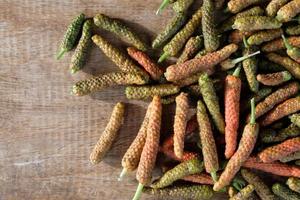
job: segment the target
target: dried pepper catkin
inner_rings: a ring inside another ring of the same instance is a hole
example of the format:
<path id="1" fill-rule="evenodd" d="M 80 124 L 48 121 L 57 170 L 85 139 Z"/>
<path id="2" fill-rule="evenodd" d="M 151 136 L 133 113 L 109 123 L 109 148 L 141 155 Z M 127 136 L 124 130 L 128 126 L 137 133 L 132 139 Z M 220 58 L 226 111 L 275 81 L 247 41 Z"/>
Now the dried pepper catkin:
<path id="1" fill-rule="evenodd" d="M 250 184 L 248 185 L 241 190 L 236 194 L 232 197 L 228 199 L 230 200 L 241 200 L 248 199 L 254 190 L 254 186 Z"/>
<path id="2" fill-rule="evenodd" d="M 60 46 L 59 51 L 57 55 L 57 59 L 60 59 L 64 54 L 65 53 L 71 50 L 75 47 L 78 37 L 82 28 L 82 24 L 83 24 L 85 19 L 85 15 L 82 13 L 77 16 L 76 16 L 68 27 L 66 31 L 63 39 Z"/>
<path id="3" fill-rule="evenodd" d="M 255 33 L 248 38 L 247 41 L 249 45 L 259 45 L 263 43 L 263 42 L 267 42 L 280 37 L 283 33 L 282 29 L 269 29 L 271 30 L 266 30 L 260 31 L 256 33 Z"/>
<path id="4" fill-rule="evenodd" d="M 232 59 L 229 58 L 225 60 L 220 63 L 221 67 L 221 70 L 226 71 L 235 67 L 235 65 L 241 62 L 258 54 L 260 54 L 260 51 L 256 51 L 256 52 L 249 54 L 243 56 L 238 58 Z"/>
<path id="5" fill-rule="evenodd" d="M 194 185 L 188 186 L 184 185 L 186 186 L 175 186 L 162 189 L 150 189 L 150 188 L 144 191 L 145 193 L 149 194 L 162 196 L 169 197 L 177 197 L 185 199 L 208 199 L 206 200 L 211 199 L 214 193 L 211 187 L 206 185 Z"/>
<path id="6" fill-rule="evenodd" d="M 295 152 L 291 154 L 290 154 L 285 157 L 281 159 L 280 158 L 280 162 L 284 162 L 284 163 L 296 160 L 299 160 L 300 158 L 300 151 L 296 151 L 298 152 Z"/>
<path id="7" fill-rule="evenodd" d="M 286 183 L 290 189 L 298 193 L 300 193 L 300 179 L 298 178 L 290 177 L 287 181 Z"/>
<path id="8" fill-rule="evenodd" d="M 191 5 L 193 4 L 194 0 L 177 0 L 177 1 L 173 3 L 173 10 L 178 13 L 186 12 Z"/>
<path id="9" fill-rule="evenodd" d="M 160 47 L 164 44 L 176 34 L 178 30 L 182 27 L 186 20 L 186 13 L 177 13 L 172 19 L 166 26 L 164 30 L 158 34 L 152 43 L 152 48 L 154 48 L 155 49 Z"/>
<path id="10" fill-rule="evenodd" d="M 202 37 L 198 36 L 194 37 L 191 37 L 186 44 L 184 49 L 182 53 L 179 58 L 178 57 L 177 63 L 182 63 L 190 59 L 201 49 L 203 45 L 203 41 Z"/>
<path id="11" fill-rule="evenodd" d="M 252 35 L 255 32 L 249 31 L 245 31 L 235 30 L 231 32 L 229 36 L 228 41 L 231 43 L 238 44 L 243 41 L 244 36 L 245 37 L 248 37 Z"/>
<path id="12" fill-rule="evenodd" d="M 198 159 L 193 159 L 189 160 L 179 164 L 172 169 L 168 171 L 156 182 L 151 185 L 151 187 L 157 189 L 166 187 L 170 185 L 177 180 L 178 180 L 188 175 L 196 174 L 197 173 L 201 173 L 203 170 L 203 162 Z"/>
<path id="13" fill-rule="evenodd" d="M 269 29 L 277 29 L 281 27 L 282 25 L 282 23 L 275 19 L 271 17 L 263 16 L 247 16 L 243 17 L 240 17 L 236 19 L 232 27 L 233 29 L 237 29 L 243 31 L 251 31 Z"/>
<path id="14" fill-rule="evenodd" d="M 293 98 L 287 100 L 276 107 L 267 114 L 261 122 L 262 127 L 263 126 L 266 126 L 271 124 L 276 121 L 284 117 L 299 111 L 300 109 L 300 96 Z"/>
<path id="15" fill-rule="evenodd" d="M 156 95 L 161 96 L 166 96 L 178 93 L 180 89 L 181 88 L 177 86 L 172 84 L 159 84 L 161 85 L 145 86 L 130 86 L 126 87 L 125 92 L 127 98 L 130 99 L 146 99 L 148 98 Z"/>
<path id="16" fill-rule="evenodd" d="M 259 130 L 259 126 L 255 121 L 255 102 L 253 98 L 251 101 L 251 121 L 245 126 L 244 131 L 237 150 L 233 156 L 231 157 L 226 166 L 218 181 L 214 184 L 214 190 L 217 191 L 221 190 L 221 189 L 230 184 L 236 174 L 240 169 L 243 163 L 247 160 L 251 153 L 255 145 L 257 138 Z"/>
<path id="17" fill-rule="evenodd" d="M 70 69 L 72 74 L 76 73 L 78 71 L 83 68 L 86 62 L 86 59 L 91 46 L 92 28 L 92 21 L 90 20 L 86 20 L 84 23 L 82 31 L 82 34 L 77 47 L 71 59 Z"/>
<path id="18" fill-rule="evenodd" d="M 98 14 L 92 19 L 94 20 L 94 24 L 99 27 L 110 32 L 111 32 L 124 39 L 140 50 L 145 51 L 148 49 L 147 44 L 135 33 L 126 25 L 121 21 L 120 20 L 111 18 L 103 14 Z"/>
<path id="19" fill-rule="evenodd" d="M 262 142 L 266 143 L 270 143 L 281 142 L 287 139 L 288 138 L 296 137 L 300 135 L 300 128 L 293 124 L 292 124 L 288 126 L 288 127 L 281 130 L 277 133 L 272 132 L 268 133 L 261 133 L 261 138 Z"/>
<path id="20" fill-rule="evenodd" d="M 157 64 L 148 57 L 148 55 L 141 51 L 133 47 L 129 47 L 128 46 L 127 51 L 131 58 L 132 58 L 138 62 L 150 75 L 152 79 L 157 81 L 160 80 L 160 79 L 163 74 L 163 72 Z"/>
<path id="21" fill-rule="evenodd" d="M 300 25 L 295 25 L 293 26 L 288 26 L 285 31 L 288 35 L 299 35 L 300 33 Z"/>
<path id="22" fill-rule="evenodd" d="M 195 58 L 181 64 L 171 65 L 167 68 L 165 75 L 166 79 L 169 81 L 177 81 L 188 77 L 198 72 L 205 71 L 211 71 L 211 67 L 212 68 L 219 63 L 226 59 L 233 53 L 237 51 L 238 47 L 237 45 L 233 44 L 229 44 L 220 50 L 207 54 L 206 55 L 199 58 Z"/>
<path id="23" fill-rule="evenodd" d="M 282 38 L 280 38 L 275 40 L 274 40 L 267 43 L 261 47 L 261 50 L 265 52 L 272 52 L 280 50 L 285 49 L 285 46 Z M 300 37 L 296 36 L 292 36 L 292 37 L 287 38 L 288 42 L 293 46 L 300 47 Z"/>
<path id="24" fill-rule="evenodd" d="M 184 148 L 184 144 L 185 134 L 187 122 L 187 117 L 189 109 L 188 95 L 185 93 L 181 93 L 180 95 L 176 97 L 176 111 L 174 119 L 174 138 L 173 136 L 174 144 L 174 152 L 177 157 L 181 159 L 183 156 Z"/>
<path id="25" fill-rule="evenodd" d="M 111 147 L 123 122 L 124 118 L 125 106 L 123 103 L 117 103 L 114 108 L 109 121 L 104 131 L 100 137 L 91 154 L 90 155 L 90 161 L 94 164 L 101 162 L 104 157 Z"/>
<path id="26" fill-rule="evenodd" d="M 297 193 L 291 190 L 287 187 L 286 186 L 279 183 L 277 183 L 272 186 L 272 190 L 275 194 L 283 199 L 288 200 L 299 200 L 300 198 L 300 194 Z"/>
<path id="27" fill-rule="evenodd" d="M 287 71 L 283 71 L 281 72 L 266 74 L 258 74 L 256 78 L 261 83 L 268 86 L 276 86 L 288 81 L 292 78 L 292 75 Z"/>
<path id="28" fill-rule="evenodd" d="M 85 80 L 80 81 L 73 85 L 72 90 L 72 94 L 79 96 L 81 96 L 89 94 L 93 92 L 99 91 L 105 88 L 117 85 L 128 85 L 135 84 L 142 85 L 146 83 L 142 77 L 138 74 L 134 74 L 122 72 L 113 72 L 111 73 L 105 74 Z"/>
<path id="29" fill-rule="evenodd" d="M 285 46 L 287 50 L 286 51 L 288 56 L 297 62 L 300 63 L 300 49 L 296 47 L 291 45 L 287 39 L 286 39 L 284 35 L 282 35 L 283 41 Z"/>
<path id="30" fill-rule="evenodd" d="M 276 198 L 276 197 L 269 188 L 263 181 L 259 176 L 252 172 L 246 169 L 242 169 L 241 172 L 241 173 L 243 177 L 249 184 L 253 185 L 255 190 L 259 197 L 263 200 L 275 200 Z"/>
<path id="31" fill-rule="evenodd" d="M 160 97 L 156 96 L 154 96 L 152 101 L 151 104 L 151 108 L 149 116 L 149 121 L 147 127 L 147 135 L 145 144 L 143 148 L 138 167 L 136 175 L 136 179 L 138 180 L 139 184 L 133 200 L 137 200 L 140 198 L 144 185 L 148 184 L 151 180 L 152 175 L 152 171 L 154 168 L 156 160 L 156 158 L 159 146 L 160 134 L 161 123 L 162 107 Z"/>
<path id="32" fill-rule="evenodd" d="M 178 95 L 179 94 L 174 94 L 176 95 L 170 95 L 165 97 L 161 99 L 162 104 L 165 105 L 171 104 L 175 102 L 176 98 Z"/>
<path id="33" fill-rule="evenodd" d="M 202 11 L 202 29 L 204 41 L 205 50 L 208 52 L 212 52 L 217 50 L 219 48 L 220 44 L 219 38 L 218 36 L 218 32 L 215 26 L 216 26 L 215 15 L 215 9 L 213 0 L 203 0 Z"/>
<path id="34" fill-rule="evenodd" d="M 169 148 L 171 149 L 162 149 L 162 151 L 161 152 L 165 154 L 165 155 L 173 160 L 181 162 L 184 162 L 189 160 L 194 159 L 199 157 L 198 153 L 194 152 L 184 151 L 182 158 L 183 159 L 179 159 L 175 154 L 173 150 L 173 148 Z"/>
<path id="35" fill-rule="evenodd" d="M 141 74 L 145 80 L 146 81 L 150 80 L 149 79 L 149 76 L 145 71 L 141 69 L 129 58 L 124 54 L 116 47 L 115 47 L 112 45 L 102 37 L 99 35 L 94 35 L 92 38 L 93 42 L 102 50 L 104 54 L 114 62 L 121 70 L 125 72 Z"/>
<path id="36" fill-rule="evenodd" d="M 182 87 L 190 85 L 198 82 L 200 74 L 202 73 L 200 72 L 201 73 L 197 73 L 186 78 L 181 80 L 176 81 L 175 84 L 180 86 Z"/>
<path id="37" fill-rule="evenodd" d="M 198 101 L 197 112 L 197 117 L 198 123 L 200 128 L 199 133 L 202 146 L 202 151 L 205 169 L 207 173 L 210 173 L 215 183 L 217 180 L 217 175 L 216 173 L 219 169 L 218 155 L 216 147 L 215 139 L 214 138 L 213 133 L 208 114 L 207 113 L 204 103 L 200 100 Z"/>
<path id="38" fill-rule="evenodd" d="M 274 53 L 270 53 L 266 55 L 269 60 L 273 62 L 281 65 L 289 71 L 295 78 L 300 79 L 300 64 L 293 60 L 288 57 L 284 57 Z"/>
<path id="39" fill-rule="evenodd" d="M 259 157 L 263 162 L 268 163 L 278 160 L 279 160 L 285 157 L 290 154 L 300 150 L 300 137 L 296 137 L 298 138 L 293 138 L 285 141 L 281 143 L 267 148 L 261 152 L 259 153 Z"/>
<path id="40" fill-rule="evenodd" d="M 205 173 L 199 173 L 201 174 L 196 174 L 183 177 L 181 180 L 182 180 L 195 183 L 209 185 L 213 185 L 214 183 L 214 182 L 210 175 Z"/>
<path id="41" fill-rule="evenodd" d="M 199 78 L 199 84 L 201 93 L 204 101 L 209 111 L 216 126 L 220 133 L 224 133 L 225 131 L 225 124 L 224 119 L 221 113 L 219 104 L 218 97 L 214 88 L 213 82 L 212 81 L 206 73 L 202 73 Z"/>
<path id="42" fill-rule="evenodd" d="M 289 117 L 292 123 L 299 127 L 300 127 L 300 114 L 294 114 Z"/>
<path id="43" fill-rule="evenodd" d="M 225 139 L 226 143 L 225 150 L 225 156 L 227 159 L 231 157 L 234 153 L 236 149 L 239 123 L 240 105 L 240 101 L 241 87 L 242 83 L 240 77 L 239 79 L 240 67 L 238 67 L 235 71 L 233 75 L 229 75 L 226 77 L 225 84 L 224 102 L 225 108 Z"/>
<path id="44" fill-rule="evenodd" d="M 276 18 L 277 19 L 282 22 L 287 22 L 289 21 L 299 13 L 300 13 L 300 0 L 292 0 L 292 1 L 286 4 L 279 9 L 277 13 Z"/>
<path id="45" fill-rule="evenodd" d="M 162 56 L 160 57 L 159 62 L 161 62 L 170 56 L 175 56 L 182 48 L 185 44 L 187 40 L 191 37 L 194 32 L 199 26 L 201 22 L 202 14 L 202 10 L 203 9 L 199 8 L 192 17 L 187 23 L 172 39 L 168 44 L 164 46 L 163 50 L 164 52 Z"/>
<path id="46" fill-rule="evenodd" d="M 271 17 L 275 17 L 279 9 L 290 0 L 271 0 L 267 6 L 266 9 L 266 14 Z"/>
<path id="47" fill-rule="evenodd" d="M 254 4 L 262 3 L 264 1 L 262 0 L 245 0 L 247 1 L 243 0 L 230 0 L 227 5 L 228 6 L 228 10 L 232 13 L 238 13 L 245 8 L 250 6 Z"/>

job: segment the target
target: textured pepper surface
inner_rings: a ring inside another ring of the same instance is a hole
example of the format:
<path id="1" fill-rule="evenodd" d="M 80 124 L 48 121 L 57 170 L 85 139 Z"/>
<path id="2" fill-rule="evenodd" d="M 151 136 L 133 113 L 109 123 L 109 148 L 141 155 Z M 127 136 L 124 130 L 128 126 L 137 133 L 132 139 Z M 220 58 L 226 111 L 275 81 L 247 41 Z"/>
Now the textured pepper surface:
<path id="1" fill-rule="evenodd" d="M 288 56 L 298 63 L 300 63 L 300 48 L 294 46 L 289 43 L 287 39 L 286 39 L 284 35 L 282 35 L 283 41 L 286 48 L 287 49 L 286 52 Z"/>
<path id="2" fill-rule="evenodd" d="M 257 76 L 257 80 L 261 83 L 268 86 L 276 86 L 288 81 L 292 78 L 292 75 L 287 71 L 283 71 L 281 72 L 266 74 L 258 74 Z"/>
<path id="3" fill-rule="evenodd" d="M 299 200 L 300 198 L 300 194 L 297 193 L 291 190 L 287 187 L 286 186 L 279 183 L 277 183 L 272 186 L 272 190 L 275 194 L 283 199 L 288 200 Z"/>
<path id="4" fill-rule="evenodd" d="M 121 21 L 120 20 L 111 18 L 103 14 L 98 14 L 93 18 L 94 20 L 94 24 L 99 27 L 110 32 L 111 32 L 124 39 L 140 50 L 145 51 L 147 50 L 147 45 L 137 34 Z"/>
<path id="5" fill-rule="evenodd" d="M 299 160 L 300 158 L 300 151 L 296 151 L 298 152 L 293 152 L 295 153 L 290 154 L 287 156 L 281 159 L 280 158 L 280 162 L 284 162 L 284 163 L 296 160 Z"/>
<path id="6" fill-rule="evenodd" d="M 140 184 L 145 185 L 149 183 L 151 179 L 152 175 L 152 171 L 154 168 L 156 160 L 157 152 L 158 152 L 160 135 L 161 122 L 162 106 L 161 102 L 160 97 L 156 96 L 154 96 L 152 101 L 151 104 L 151 110 L 149 116 L 149 122 L 147 128 L 147 135 L 145 144 L 143 148 L 141 156 L 136 175 L 136 177 Z"/>
<path id="7" fill-rule="evenodd" d="M 227 5 L 230 12 L 233 13 L 238 13 L 245 8 L 254 4 L 257 4 L 263 2 L 263 0 L 230 0 Z"/>
<path id="8" fill-rule="evenodd" d="M 298 193 L 300 193 L 300 179 L 298 178 L 290 177 L 287 181 L 286 183 L 290 189 Z"/>
<path id="9" fill-rule="evenodd" d="M 166 187 L 170 185 L 177 180 L 178 180 L 188 175 L 196 174 L 197 173 L 201 173 L 203 170 L 203 162 L 202 162 L 198 159 L 192 159 L 190 160 L 189 160 L 179 164 L 172 169 L 168 171 L 156 182 L 151 185 L 151 187 L 157 189 Z"/>
<path id="10" fill-rule="evenodd" d="M 131 58 L 132 58 L 138 62 L 150 75 L 152 79 L 157 81 L 160 80 L 160 79 L 163 74 L 163 72 L 157 64 L 149 58 L 149 56 L 143 52 L 133 47 L 129 47 L 128 49 L 127 47 L 127 51 Z"/>
<path id="11" fill-rule="evenodd" d="M 198 82 L 199 78 L 199 77 L 202 72 L 198 73 L 197 73 L 186 78 L 181 80 L 176 81 L 175 84 L 180 86 L 182 87 L 194 84 Z"/>
<path id="12" fill-rule="evenodd" d="M 114 62 L 121 70 L 125 72 L 141 74 L 145 80 L 146 81 L 150 80 L 149 79 L 149 76 L 145 71 L 140 68 L 128 57 L 124 54 L 116 47 L 115 47 L 112 45 L 102 37 L 98 35 L 94 35 L 92 38 L 93 42 L 102 50 L 104 54 Z"/>
<path id="13" fill-rule="evenodd" d="M 293 124 L 292 124 L 288 126 L 288 127 L 281 130 L 277 133 L 270 132 L 270 133 L 265 134 L 261 134 L 261 136 L 262 142 L 266 143 L 270 143 L 281 142 L 289 138 L 300 136 L 300 128 L 297 126 Z"/>
<path id="14" fill-rule="evenodd" d="M 228 199 L 230 200 L 241 200 L 248 199 L 254 190 L 254 186 L 251 184 L 248 185 L 241 190 L 236 194 L 232 197 Z"/>
<path id="15" fill-rule="evenodd" d="M 208 199 L 206 200 L 211 199 L 214 193 L 211 187 L 206 185 L 196 185 L 188 186 L 184 185 L 186 186 L 175 186 L 162 189 L 150 189 L 150 188 L 144 191 L 144 192 L 149 194 L 162 196 L 169 197 L 177 197 L 185 199 Z"/>
<path id="16" fill-rule="evenodd" d="M 92 28 L 92 21 L 90 20 L 86 20 L 88 21 L 85 21 L 83 26 L 82 33 L 81 37 L 74 53 L 71 59 L 71 63 L 70 66 L 71 73 L 74 73 L 78 71 L 83 68 L 86 62 L 87 56 L 91 46 Z"/>
<path id="17" fill-rule="evenodd" d="M 234 28 L 232 29 L 237 29 L 243 31 L 252 31 L 268 29 L 277 29 L 281 27 L 282 25 L 283 24 L 274 18 L 265 16 L 246 16 L 244 17 L 240 17 L 236 19 L 232 27 Z"/>
<path id="18" fill-rule="evenodd" d="M 161 152 L 165 154 L 165 155 L 173 160 L 181 162 L 184 162 L 189 160 L 194 159 L 199 157 L 198 153 L 194 152 L 184 151 L 182 158 L 183 159 L 178 158 L 175 154 L 173 150 L 173 148 L 168 148 L 170 149 L 162 149 L 162 151 Z"/>
<path id="19" fill-rule="evenodd" d="M 179 94 L 174 94 L 176 95 L 170 95 L 165 97 L 161 99 L 161 101 L 163 105 L 167 105 L 171 104 L 175 102 L 176 98 L 178 95 Z"/>
<path id="20" fill-rule="evenodd" d="M 195 183 L 200 184 L 211 185 L 215 184 L 214 183 L 210 175 L 205 173 L 199 173 L 201 174 L 196 174 L 183 177 L 182 180 Z"/>
<path id="21" fill-rule="evenodd" d="M 176 111 L 174 121 L 174 138 L 173 136 L 174 142 L 174 151 L 175 155 L 181 159 L 183 157 L 184 147 L 184 142 L 186 129 L 188 113 L 189 109 L 189 103 L 188 96 L 186 93 L 182 93 L 177 97 L 176 98 Z"/>
<path id="22" fill-rule="evenodd" d="M 261 50 L 265 52 L 272 52 L 280 50 L 285 49 L 285 46 L 282 38 L 281 38 L 274 40 L 266 43 L 266 44 L 261 47 Z M 287 37 L 288 42 L 292 45 L 298 47 L 300 47 L 300 37 L 298 36 L 292 36 L 288 38 Z"/>
<path id="23" fill-rule="evenodd" d="M 202 151 L 205 169 L 207 173 L 213 173 L 215 174 L 211 176 L 215 176 L 217 171 L 219 170 L 218 154 L 217 152 L 215 140 L 213 134 L 212 128 L 210 122 L 204 103 L 200 100 L 198 101 L 197 112 L 197 118 L 200 130 L 199 131 L 200 138 L 202 147 Z"/>
<path id="24" fill-rule="evenodd" d="M 272 192 L 270 189 L 263 181 L 259 176 L 252 172 L 246 169 L 242 169 L 241 172 L 241 173 L 243 177 L 249 184 L 253 185 L 255 190 L 259 197 L 263 200 L 275 200 L 276 198 L 276 197 Z"/>
<path id="25" fill-rule="evenodd" d="M 105 74 L 90 78 L 90 79 L 80 81 L 73 85 L 72 90 L 72 94 L 79 96 L 81 96 L 89 94 L 93 92 L 99 91 L 105 88 L 117 85 L 128 85 L 135 84 L 142 85 L 146 83 L 144 79 L 138 74 L 134 74 L 122 72 L 113 72 L 111 73 Z"/>
<path id="26" fill-rule="evenodd" d="M 204 41 L 205 50 L 208 52 L 212 52 L 217 50 L 219 48 L 220 44 L 219 38 L 218 36 L 218 32 L 216 28 L 215 12 L 215 8 L 213 0 L 203 0 L 202 11 L 202 30 Z"/>
<path id="27" fill-rule="evenodd" d="M 130 99 L 146 99 L 153 96 L 157 95 L 162 97 L 178 93 L 180 91 L 180 87 L 177 86 L 172 84 L 159 84 L 161 85 L 145 86 L 130 86 L 126 87 L 125 92 L 127 98 Z"/>
<path id="28" fill-rule="evenodd" d="M 199 80 L 199 84 L 201 93 L 204 101 L 206 105 L 219 132 L 224 134 L 225 130 L 225 125 L 224 118 L 221 113 L 220 109 L 219 100 L 217 95 L 212 81 L 206 73 L 204 73 L 200 75 Z"/>
<path id="29" fill-rule="evenodd" d="M 104 131 L 100 137 L 91 154 L 90 155 L 90 161 L 94 164 L 101 162 L 104 157 L 111 147 L 123 122 L 124 118 L 125 106 L 123 103 L 117 103 L 114 108 L 111 115 L 110 119 Z"/>
<path id="30" fill-rule="evenodd" d="M 195 58 L 181 64 L 171 65 L 167 68 L 165 75 L 166 79 L 169 81 L 177 81 L 188 77 L 196 73 L 203 71 L 211 71 L 211 68 L 226 59 L 233 53 L 237 51 L 238 47 L 236 44 L 229 44 L 220 50 L 210 53 L 206 54 L 206 55 L 199 58 Z"/>
<path id="31" fill-rule="evenodd" d="M 291 154 L 300 150 L 300 137 L 296 137 L 296 138 L 289 139 L 281 143 L 267 148 L 263 150 L 263 151 L 259 153 L 259 157 L 263 162 L 268 163 L 278 160 L 279 160 Z"/>
<path id="32" fill-rule="evenodd" d="M 267 6 L 266 9 L 266 14 L 271 17 L 275 17 L 279 9 L 289 1 L 290 0 L 271 0 Z"/>
<path id="33" fill-rule="evenodd" d="M 260 31 L 256 33 L 255 33 L 248 38 L 247 41 L 249 45 L 259 45 L 265 42 L 267 42 L 280 37 L 283 33 L 282 29 L 269 29 L 271 30 L 266 30 Z"/>
<path id="34" fill-rule="evenodd" d="M 300 33 L 300 25 L 295 25 L 293 26 L 288 26 L 285 31 L 288 35 L 299 35 Z"/>
<path id="35" fill-rule="evenodd" d="M 276 121 L 284 117 L 299 111 L 300 109 L 300 95 L 299 97 L 291 98 L 280 104 L 268 113 L 261 122 L 262 127 L 263 126 L 266 126 L 271 124 Z"/>
<path id="36" fill-rule="evenodd" d="M 289 21 L 299 13 L 300 13 L 300 0 L 293 0 L 291 1 L 280 8 L 277 13 L 276 18 L 277 19 L 280 21 L 284 22 L 288 22 Z"/>
<path id="37" fill-rule="evenodd" d="M 57 59 L 60 59 L 63 55 L 66 52 L 72 50 L 75 46 L 83 24 L 85 19 L 85 15 L 82 13 L 77 16 L 76 16 L 68 27 L 66 31 L 60 46 L 59 51 L 57 55 Z"/>
<path id="38" fill-rule="evenodd" d="M 300 114 L 294 114 L 289 117 L 292 123 L 299 127 L 300 127 Z"/>
<path id="39" fill-rule="evenodd" d="M 225 150 L 225 156 L 227 159 L 231 157 L 234 153 L 236 149 L 237 143 L 238 129 L 239 125 L 240 103 L 241 86 L 242 84 L 240 78 L 236 76 L 228 75 L 225 80 L 225 91 L 224 95 L 225 113 L 225 139 L 226 143 Z"/>
<path id="40" fill-rule="evenodd" d="M 158 34 L 152 43 L 152 48 L 156 49 L 157 48 L 161 47 L 164 44 L 176 34 L 178 30 L 182 27 L 186 20 L 186 13 L 177 13 L 172 19 L 166 26 L 164 30 Z"/>
<path id="41" fill-rule="evenodd" d="M 178 13 L 186 12 L 192 4 L 193 4 L 194 0 L 178 0 L 174 2 L 173 5 L 173 10 Z"/>
<path id="42" fill-rule="evenodd" d="M 250 31 L 245 31 L 235 30 L 233 31 L 229 34 L 228 42 L 229 41 L 231 43 L 238 44 L 243 41 L 243 37 L 247 37 L 251 36 L 254 32 Z"/>
<path id="43" fill-rule="evenodd" d="M 255 93 L 258 92 L 259 88 L 259 83 L 256 78 L 257 68 L 258 62 L 256 57 L 250 57 L 242 62 L 242 64 L 247 80 L 250 90 Z M 243 52 L 244 57 L 245 56 L 254 53 L 257 49 L 254 47 L 246 47 Z"/>
<path id="44" fill-rule="evenodd" d="M 178 57 L 177 63 L 182 63 L 194 57 L 197 52 L 201 49 L 203 45 L 203 41 L 202 37 L 198 36 L 194 37 L 191 37 L 186 44 L 184 49 L 182 53 L 179 58 Z"/>

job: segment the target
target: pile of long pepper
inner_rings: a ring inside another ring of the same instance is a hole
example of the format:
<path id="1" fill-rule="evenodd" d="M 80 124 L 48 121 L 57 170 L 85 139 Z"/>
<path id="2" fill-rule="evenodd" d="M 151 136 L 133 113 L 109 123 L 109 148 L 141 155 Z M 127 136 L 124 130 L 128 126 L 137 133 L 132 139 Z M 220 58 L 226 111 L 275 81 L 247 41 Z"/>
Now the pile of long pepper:
<path id="1" fill-rule="evenodd" d="M 110 59 L 118 66 L 120 70 L 77 82 L 71 89 L 73 95 L 81 96 L 100 91 L 108 87 L 119 85 L 126 86 L 124 93 L 128 99 L 151 100 L 139 131 L 123 157 L 121 164 L 123 169 L 118 180 L 125 181 L 127 173 L 136 173 L 138 187 L 133 199 L 139 200 L 143 192 L 154 195 L 194 199 L 212 199 L 216 193 L 227 193 L 230 200 L 251 199 L 271 200 L 280 198 L 288 200 L 300 199 L 300 98 L 299 94 L 300 64 L 300 0 L 203 0 L 202 6 L 195 9 L 195 0 L 163 0 L 156 13 L 158 14 L 168 7 L 173 7 L 174 17 L 154 39 L 151 45 L 142 39 L 126 22 L 101 14 L 88 18 L 82 13 L 74 18 L 67 30 L 58 52 L 57 59 L 62 58 L 65 53 L 75 49 L 70 66 L 72 75 L 84 68 L 93 43 Z M 108 123 L 90 155 L 90 160 L 94 165 L 102 161 L 113 144 L 123 123 L 126 104 L 120 102 L 115 105 Z M 161 136 L 163 104 L 173 104 L 175 109 L 173 129 Z M 128 43 L 127 54 L 118 47 L 111 44 L 103 37 L 93 32 L 95 28 L 107 31 Z M 161 167 L 163 175 L 157 180 L 152 180 L 152 172 L 155 167 Z M 165 67 L 163 62 L 170 57 L 177 57 L 177 62 Z M 161 51 L 161 55 L 157 62 L 155 57 L 149 54 L 149 50 Z M 264 182 L 263 173 L 272 174 L 270 181 Z M 156 162 L 158 156 L 163 157 L 163 163 Z"/>

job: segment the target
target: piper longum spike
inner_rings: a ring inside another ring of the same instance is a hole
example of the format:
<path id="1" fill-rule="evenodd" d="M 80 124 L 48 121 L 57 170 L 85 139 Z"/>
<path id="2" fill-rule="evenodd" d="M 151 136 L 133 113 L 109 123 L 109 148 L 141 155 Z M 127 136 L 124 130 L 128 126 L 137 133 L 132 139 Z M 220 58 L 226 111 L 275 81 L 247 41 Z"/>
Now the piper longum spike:
<path id="1" fill-rule="evenodd" d="M 243 31 L 254 31 L 268 29 L 276 29 L 281 27 L 282 25 L 282 23 L 275 19 L 271 17 L 263 16 L 247 16 L 243 17 L 240 17 L 236 19 L 232 27 L 233 29 L 237 29 Z"/>
<path id="2" fill-rule="evenodd" d="M 278 131 L 277 133 L 273 131 L 269 132 L 271 131 L 266 132 L 262 132 L 261 137 L 262 142 L 265 143 L 270 143 L 281 142 L 289 138 L 291 138 L 295 137 L 300 136 L 300 128 L 293 124 L 292 124 L 287 127 Z"/>
<path id="3" fill-rule="evenodd" d="M 250 57 L 242 62 L 243 67 L 247 80 L 250 90 L 255 93 L 258 92 L 259 88 L 259 83 L 256 78 L 257 68 L 257 66 L 258 62 L 256 57 Z M 248 44 L 245 38 L 244 36 L 244 38 L 245 48 L 243 52 L 243 55 L 248 55 L 256 51 L 256 47 L 250 46 L 252 47 L 248 47 Z"/>
<path id="4" fill-rule="evenodd" d="M 295 17 L 299 12 L 300 14 L 300 0 L 293 0 L 291 1 L 280 8 L 277 13 L 276 18 L 278 20 L 282 22 L 286 22 L 291 21 L 293 17 Z"/>
<path id="5" fill-rule="evenodd" d="M 299 178 L 291 177 L 287 180 L 287 181 L 286 183 L 290 189 L 298 193 L 300 193 L 300 180 Z"/>
<path id="6" fill-rule="evenodd" d="M 259 45 L 265 42 L 267 42 L 280 37 L 283 33 L 282 29 L 271 29 L 269 30 L 263 30 L 256 33 L 255 33 L 248 38 L 247 41 L 249 45 Z"/>
<path id="7" fill-rule="evenodd" d="M 194 0 L 176 0 L 173 4 L 173 9 L 176 13 L 180 13 L 188 11 L 189 7 L 193 4 Z"/>
<path id="8" fill-rule="evenodd" d="M 288 81 L 292 78 L 292 75 L 287 71 L 283 71 L 281 72 L 266 74 L 258 74 L 257 76 L 257 80 L 261 83 L 268 86 L 276 86 Z"/>
<path id="9" fill-rule="evenodd" d="M 203 38 L 201 36 L 197 36 L 195 37 L 191 37 L 186 44 L 184 49 L 177 61 L 177 65 L 178 63 L 182 63 L 192 58 L 193 58 L 198 51 L 202 48 L 203 44 Z"/>
<path id="10" fill-rule="evenodd" d="M 228 10 L 232 13 L 238 13 L 245 8 L 250 6 L 254 4 L 257 4 L 263 2 L 263 0 L 230 0 L 227 5 L 228 6 Z"/>
<path id="11" fill-rule="evenodd" d="M 271 0 L 267 6 L 266 9 L 266 14 L 271 17 L 275 17 L 279 9 L 290 0 Z"/>
<path id="12" fill-rule="evenodd" d="M 277 183 L 272 186 L 272 190 L 274 193 L 275 194 L 283 199 L 288 200 L 299 200 L 300 198 L 300 194 L 298 194 L 298 193 L 291 190 L 287 187 L 286 186 L 279 183 Z"/>

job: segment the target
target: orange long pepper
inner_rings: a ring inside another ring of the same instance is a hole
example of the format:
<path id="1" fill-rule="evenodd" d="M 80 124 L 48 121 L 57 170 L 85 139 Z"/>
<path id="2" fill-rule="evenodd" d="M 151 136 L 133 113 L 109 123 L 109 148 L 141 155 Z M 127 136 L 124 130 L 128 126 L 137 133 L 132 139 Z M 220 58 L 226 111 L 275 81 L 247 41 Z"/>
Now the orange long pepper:
<path id="1" fill-rule="evenodd" d="M 187 176 L 181 179 L 185 181 L 201 184 L 212 185 L 214 184 L 214 182 L 212 178 L 209 174 L 205 173 L 200 173 L 202 174 L 196 174 Z"/>

